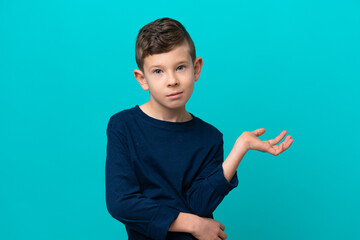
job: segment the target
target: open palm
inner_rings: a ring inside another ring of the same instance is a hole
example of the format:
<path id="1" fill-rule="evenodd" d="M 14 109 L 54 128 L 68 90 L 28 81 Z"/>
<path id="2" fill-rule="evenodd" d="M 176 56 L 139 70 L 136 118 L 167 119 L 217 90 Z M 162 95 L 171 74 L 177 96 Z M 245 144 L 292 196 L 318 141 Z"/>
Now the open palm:
<path id="1" fill-rule="evenodd" d="M 244 132 L 240 137 L 242 141 L 246 143 L 248 149 L 257 150 L 263 152 L 267 152 L 271 154 L 276 156 L 278 155 L 290 147 L 293 141 L 293 140 L 289 134 L 285 139 L 280 145 L 275 145 L 277 144 L 283 139 L 287 132 L 286 130 L 282 131 L 276 138 L 270 140 L 264 141 L 260 140 L 258 137 L 262 135 L 265 131 L 265 128 L 261 128 L 251 132 Z"/>

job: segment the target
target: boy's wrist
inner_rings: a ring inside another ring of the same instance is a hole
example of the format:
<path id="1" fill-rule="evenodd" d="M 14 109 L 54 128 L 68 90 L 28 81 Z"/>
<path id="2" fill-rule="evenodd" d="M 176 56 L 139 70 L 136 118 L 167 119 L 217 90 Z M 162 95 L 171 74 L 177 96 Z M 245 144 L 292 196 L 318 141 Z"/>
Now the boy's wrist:
<path id="1" fill-rule="evenodd" d="M 192 234 L 196 233 L 198 230 L 200 224 L 201 218 L 198 216 L 194 214 L 182 212 L 180 212 L 177 218 L 171 225 L 169 231 L 176 232 L 186 232 Z"/>
<path id="2" fill-rule="evenodd" d="M 250 150 L 250 146 L 249 142 L 244 135 L 245 134 L 241 134 L 239 138 L 236 141 L 236 147 L 237 149 L 241 149 L 244 152 L 248 152 L 246 151 Z"/>
<path id="3" fill-rule="evenodd" d="M 191 214 L 189 221 L 191 223 L 190 226 L 190 230 L 189 228 L 190 232 L 189 233 L 193 234 L 191 235 L 196 235 L 196 234 L 199 230 L 201 223 L 201 217 L 197 216 L 198 215 Z"/>

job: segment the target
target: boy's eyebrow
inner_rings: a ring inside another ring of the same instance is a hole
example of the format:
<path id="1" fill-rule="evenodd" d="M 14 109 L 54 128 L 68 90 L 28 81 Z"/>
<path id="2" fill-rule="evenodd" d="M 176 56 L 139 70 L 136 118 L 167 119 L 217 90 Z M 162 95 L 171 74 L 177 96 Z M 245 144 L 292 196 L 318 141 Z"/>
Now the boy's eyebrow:
<path id="1" fill-rule="evenodd" d="M 176 65 L 188 63 L 188 62 L 184 60 L 185 61 L 180 61 L 175 64 Z M 149 68 L 159 67 L 163 67 L 163 65 L 153 65 L 148 68 L 151 69 Z"/>

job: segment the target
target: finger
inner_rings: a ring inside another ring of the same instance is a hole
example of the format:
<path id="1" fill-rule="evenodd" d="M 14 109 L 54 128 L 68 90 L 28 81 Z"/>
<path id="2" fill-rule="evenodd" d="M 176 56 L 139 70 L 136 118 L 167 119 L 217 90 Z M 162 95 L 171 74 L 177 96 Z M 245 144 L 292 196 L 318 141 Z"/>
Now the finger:
<path id="1" fill-rule="evenodd" d="M 267 148 L 267 153 L 268 152 L 276 156 L 283 152 L 284 151 L 289 148 L 293 141 L 293 139 L 291 139 L 291 136 L 288 136 L 284 142 L 277 146 L 278 145 L 273 146 L 268 149 Z"/>
<path id="2" fill-rule="evenodd" d="M 257 136 L 258 136 L 262 135 L 265 131 L 265 128 L 259 128 L 261 129 L 257 129 L 252 132 L 253 133 Z"/>
<path id="3" fill-rule="evenodd" d="M 273 139 L 267 141 L 272 145 L 276 145 L 277 144 L 283 139 L 287 132 L 286 130 L 285 130 L 281 132 L 280 135 Z"/>
<path id="4" fill-rule="evenodd" d="M 292 140 L 290 135 L 286 137 L 285 140 L 278 146 L 284 150 L 288 149 L 292 142 L 293 142 L 293 138 Z"/>
<path id="5" fill-rule="evenodd" d="M 286 142 L 284 149 L 285 147 L 285 150 L 289 148 L 292 144 L 294 140 L 291 138 L 289 138 L 287 144 Z"/>
<path id="6" fill-rule="evenodd" d="M 285 138 L 285 139 L 279 146 L 280 149 L 285 150 L 289 147 L 289 144 L 291 140 L 291 136 L 290 135 Z"/>
<path id="7" fill-rule="evenodd" d="M 225 230 L 225 226 L 224 225 L 220 223 L 220 228 L 223 232 Z"/>
<path id="8" fill-rule="evenodd" d="M 221 231 L 219 234 L 220 239 L 225 240 L 223 239 L 227 239 L 227 234 L 225 232 Z"/>

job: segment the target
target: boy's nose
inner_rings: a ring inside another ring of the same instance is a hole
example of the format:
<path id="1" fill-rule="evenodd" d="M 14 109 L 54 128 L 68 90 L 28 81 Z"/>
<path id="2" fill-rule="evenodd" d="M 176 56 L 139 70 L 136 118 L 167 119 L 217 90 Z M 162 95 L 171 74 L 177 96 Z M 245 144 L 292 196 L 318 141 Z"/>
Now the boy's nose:
<path id="1" fill-rule="evenodd" d="M 171 73 L 168 77 L 168 86 L 177 85 L 179 84 L 179 82 L 177 78 L 172 74 Z"/>

